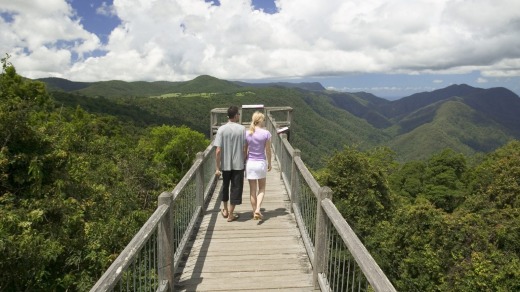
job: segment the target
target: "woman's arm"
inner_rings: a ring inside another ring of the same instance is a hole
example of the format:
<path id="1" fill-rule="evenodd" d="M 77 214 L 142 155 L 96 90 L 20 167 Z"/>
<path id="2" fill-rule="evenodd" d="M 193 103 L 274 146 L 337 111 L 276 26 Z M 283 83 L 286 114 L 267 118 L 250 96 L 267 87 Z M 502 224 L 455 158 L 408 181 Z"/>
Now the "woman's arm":
<path id="1" fill-rule="evenodd" d="M 268 166 L 268 170 L 269 172 L 272 168 L 271 163 L 271 143 L 270 139 L 268 139 L 265 144 L 265 149 L 267 160 Z"/>
<path id="2" fill-rule="evenodd" d="M 245 165 L 248 159 L 249 150 L 248 145 L 248 144 L 247 142 L 244 146 L 244 150 L 243 148 L 244 154 L 244 165 Z"/>

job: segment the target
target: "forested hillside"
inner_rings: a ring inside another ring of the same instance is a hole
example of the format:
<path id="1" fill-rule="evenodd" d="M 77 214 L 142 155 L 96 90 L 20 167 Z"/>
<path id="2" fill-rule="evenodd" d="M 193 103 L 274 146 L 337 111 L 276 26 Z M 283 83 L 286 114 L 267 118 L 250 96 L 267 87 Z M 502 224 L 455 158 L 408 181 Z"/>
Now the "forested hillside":
<path id="1" fill-rule="evenodd" d="M 520 139 L 520 97 L 505 88 L 480 89 L 464 85 L 453 85 L 436 91 L 419 93 L 393 101 L 389 101 L 367 93 L 343 93 L 327 91 L 323 87 L 313 83 L 277 83 L 255 84 L 222 80 L 209 76 L 199 76 L 193 80 L 184 82 L 125 82 L 117 81 L 86 83 L 76 83 L 60 79 L 44 79 L 51 87 L 53 94 L 59 102 L 72 106 L 78 105 L 97 112 L 114 114 L 143 125 L 160 124 L 185 125 L 209 136 L 209 111 L 216 107 L 227 107 L 231 104 L 263 104 L 267 106 L 291 106 L 294 110 L 294 118 L 291 127 L 292 145 L 302 150 L 303 159 L 312 169 L 324 167 L 323 158 L 346 145 L 365 150 L 381 145 L 388 146 L 397 153 L 397 159 L 404 162 L 416 159 L 425 159 L 447 147 L 468 155 L 491 152 L 511 140 Z"/>
<path id="2" fill-rule="evenodd" d="M 115 115 L 126 121 L 136 123 L 143 126 L 158 125 L 184 125 L 209 137 L 210 110 L 214 108 L 226 108 L 233 104 L 237 105 L 250 104 L 263 104 L 267 106 L 290 106 L 294 109 L 293 114 L 293 122 L 291 126 L 291 142 L 302 150 L 302 156 L 305 162 L 313 168 L 319 168 L 323 163 L 322 158 L 345 145 L 357 145 L 363 149 L 368 149 L 388 140 L 388 136 L 381 131 L 371 126 L 368 122 L 334 106 L 326 96 L 294 88 L 276 87 L 248 88 L 237 87 L 233 84 L 224 83 L 231 86 L 223 92 L 171 92 L 163 95 L 142 97 L 122 97 L 86 96 L 81 93 L 57 91 L 52 93 L 57 102 L 69 107 L 74 107 L 78 105 L 90 112 Z M 209 84 L 205 85 L 212 88 L 220 86 Z M 243 116 L 246 123 L 251 117 Z M 184 85 L 183 89 L 195 87 Z M 209 80 L 219 84 L 220 80 Z"/>

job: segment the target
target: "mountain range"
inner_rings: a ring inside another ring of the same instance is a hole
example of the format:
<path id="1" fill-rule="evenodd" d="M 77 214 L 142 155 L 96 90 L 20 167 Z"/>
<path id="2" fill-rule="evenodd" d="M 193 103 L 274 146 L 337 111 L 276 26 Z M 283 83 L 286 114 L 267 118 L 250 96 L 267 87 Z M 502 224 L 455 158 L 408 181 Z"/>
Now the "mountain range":
<path id="1" fill-rule="evenodd" d="M 97 106 L 95 111 L 113 114 L 115 108 L 125 106 L 143 112 L 140 117 L 147 115 L 164 123 L 185 124 L 208 135 L 209 109 L 216 107 L 226 107 L 230 104 L 263 104 L 267 106 L 291 106 L 293 110 L 293 123 L 291 127 L 291 142 L 304 153 L 312 166 L 319 167 L 323 162 L 322 158 L 347 145 L 365 149 L 380 146 L 387 146 L 394 150 L 401 161 L 407 161 L 426 158 L 446 148 L 468 155 L 491 151 L 514 139 L 520 139 L 520 97 L 506 88 L 476 88 L 463 84 L 455 85 L 429 92 L 421 92 L 392 101 L 364 92 L 339 92 L 326 90 L 320 83 L 249 83 L 223 80 L 204 75 L 189 81 L 179 82 L 126 82 L 120 81 L 76 82 L 58 78 L 37 79 L 47 84 L 47 88 L 64 102 L 71 106 L 79 104 L 87 109 L 101 98 L 107 105 L 104 109 Z M 193 116 L 183 116 L 181 112 L 187 107 Z M 117 110 L 119 116 L 125 111 Z"/>

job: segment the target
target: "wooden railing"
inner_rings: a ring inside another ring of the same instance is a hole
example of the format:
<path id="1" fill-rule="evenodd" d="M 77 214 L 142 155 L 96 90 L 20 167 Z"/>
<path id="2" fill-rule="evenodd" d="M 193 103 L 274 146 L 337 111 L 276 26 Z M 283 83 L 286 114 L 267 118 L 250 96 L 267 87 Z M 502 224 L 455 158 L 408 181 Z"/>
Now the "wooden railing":
<path id="1" fill-rule="evenodd" d="M 165 192 L 160 195 L 158 201 L 158 207 L 143 226 L 90 291 L 173 291 L 174 275 L 189 238 L 193 231 L 198 218 L 203 214 L 205 202 L 213 192 L 217 181 L 214 174 L 215 168 L 215 148 L 211 145 L 202 153 L 198 153 L 194 164 L 172 192 Z"/>
<path id="2" fill-rule="evenodd" d="M 272 134 L 272 143 L 275 155 L 281 170 L 281 177 L 289 194 L 291 202 L 291 210 L 294 214 L 310 261 L 313 268 L 314 287 L 323 291 L 396 291 L 391 283 L 332 202 L 332 190 L 327 187 L 321 187 L 309 171 L 301 159 L 299 150 L 293 148 L 289 142 L 286 134 L 278 134 L 281 127 L 268 109 L 266 127 Z"/>

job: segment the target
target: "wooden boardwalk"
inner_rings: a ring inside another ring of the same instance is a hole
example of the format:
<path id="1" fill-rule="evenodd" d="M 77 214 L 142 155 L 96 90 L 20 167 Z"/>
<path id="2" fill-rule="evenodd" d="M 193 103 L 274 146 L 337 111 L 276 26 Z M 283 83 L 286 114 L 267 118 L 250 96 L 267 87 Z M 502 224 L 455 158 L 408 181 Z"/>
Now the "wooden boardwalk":
<path id="1" fill-rule="evenodd" d="M 262 205 L 263 221 L 252 220 L 252 209 L 249 199 L 249 185 L 246 179 L 244 183 L 243 202 L 235 210 L 241 217 L 235 222 L 228 222 L 220 215 L 221 199 L 218 195 L 221 188 L 222 180 L 218 182 L 213 197 L 209 203 L 196 236 L 189 242 L 188 253 L 179 268 L 179 272 L 176 277 L 175 291 L 247 291 L 251 290 L 262 291 L 280 290 L 285 291 L 314 291 L 312 283 L 312 270 L 293 215 L 290 213 L 288 196 L 280 176 L 280 171 L 275 161 L 272 171 L 268 173 L 267 180 L 266 195 Z"/>

